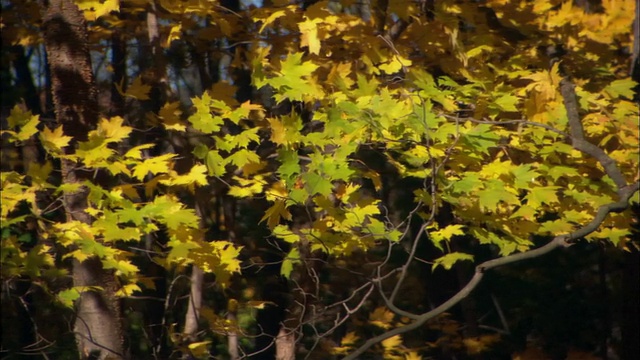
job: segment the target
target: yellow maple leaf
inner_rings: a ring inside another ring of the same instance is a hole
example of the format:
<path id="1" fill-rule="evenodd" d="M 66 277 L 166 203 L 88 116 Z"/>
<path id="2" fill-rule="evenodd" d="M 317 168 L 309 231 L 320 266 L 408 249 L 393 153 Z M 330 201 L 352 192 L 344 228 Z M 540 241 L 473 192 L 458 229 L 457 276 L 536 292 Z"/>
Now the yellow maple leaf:
<path id="1" fill-rule="evenodd" d="M 155 145 L 153 144 L 143 144 L 130 149 L 125 153 L 124 157 L 137 160 L 141 160 L 142 156 L 142 154 L 141 150 L 143 150 L 151 148 Z"/>
<path id="2" fill-rule="evenodd" d="M 271 132 L 271 140 L 276 144 L 282 145 L 283 144 L 287 144 L 287 130 L 283 123 L 276 118 L 267 118 L 268 123 L 269 121 Z"/>
<path id="3" fill-rule="evenodd" d="M 107 143 L 116 142 L 120 141 L 125 138 L 127 138 L 132 130 L 132 128 L 128 126 L 122 126 L 124 120 L 121 116 L 117 116 L 109 119 L 101 119 L 98 125 L 98 134 L 105 138 Z"/>
<path id="4" fill-rule="evenodd" d="M 85 19 L 89 21 L 94 21 L 101 17 L 109 14 L 113 11 L 118 12 L 120 7 L 120 0 L 105 0 L 101 1 L 97 0 L 77 0 L 75 2 L 80 10 L 84 12 Z"/>
<path id="5" fill-rule="evenodd" d="M 179 23 L 172 26 L 170 30 L 169 34 L 165 43 L 164 42 L 164 47 L 167 48 L 170 46 L 173 40 L 179 40 L 182 34 L 182 24 Z"/>
<path id="6" fill-rule="evenodd" d="M 33 135 L 38 132 L 37 126 L 40 124 L 39 115 L 34 115 L 29 111 L 23 111 L 17 104 L 11 111 L 7 121 L 10 128 L 18 127 L 19 129 L 17 133 L 13 131 L 2 131 L 2 133 L 9 133 L 18 140 L 23 141 L 29 139 Z"/>
<path id="7" fill-rule="evenodd" d="M 270 25 L 272 23 L 279 18 L 284 16 L 291 11 L 288 9 L 281 9 L 283 10 L 278 10 L 269 15 L 263 22 L 262 26 L 260 28 L 259 33 L 262 33 L 266 27 Z"/>
<path id="8" fill-rule="evenodd" d="M 259 172 L 259 171 L 263 169 L 268 165 L 264 162 L 252 162 L 245 164 L 242 168 L 242 172 L 244 177 L 248 177 Z"/>
<path id="9" fill-rule="evenodd" d="M 300 46 L 302 47 L 307 46 L 311 54 L 319 54 L 320 49 L 321 45 L 320 40 L 318 37 L 318 24 L 322 21 L 319 19 L 310 19 L 306 16 L 304 21 L 298 24 L 301 34 L 301 41 Z"/>
<path id="10" fill-rule="evenodd" d="M 182 112 L 180 108 L 180 104 L 179 100 L 174 102 L 168 102 L 159 110 L 158 117 L 161 121 L 163 125 L 166 129 L 180 131 L 186 131 L 186 125 L 181 121 L 180 116 Z"/>
<path id="11" fill-rule="evenodd" d="M 471 338 L 467 338 L 463 339 L 463 343 L 469 355 L 475 355 L 480 354 L 486 351 L 494 344 L 500 340 L 500 336 L 496 334 L 490 335 L 484 335 L 477 337 Z"/>
<path id="12" fill-rule="evenodd" d="M 262 192 L 262 184 L 256 182 L 253 186 L 243 187 L 233 185 L 229 187 L 229 190 L 228 194 L 240 198 L 245 198 L 250 197 Z"/>
<path id="13" fill-rule="evenodd" d="M 387 74 L 391 74 L 395 73 L 399 71 L 404 67 L 408 67 L 412 65 L 412 61 L 403 57 L 399 55 L 395 55 L 387 62 L 377 67 Z"/>
<path id="14" fill-rule="evenodd" d="M 39 115 L 32 115 L 26 123 L 21 125 L 19 131 L 16 135 L 17 140 L 26 140 L 30 138 L 30 137 L 38 132 L 37 126 L 40 124 Z"/>
<path id="15" fill-rule="evenodd" d="M 206 355 L 208 355 L 208 351 L 209 345 L 212 341 L 203 341 L 201 342 L 195 342 L 188 345 L 189 351 L 190 349 L 191 354 L 197 358 L 201 358 Z"/>
<path id="16" fill-rule="evenodd" d="M 245 101 L 245 102 L 241 104 L 240 108 L 249 111 L 258 111 L 263 112 L 264 110 L 264 108 L 259 104 L 252 103 L 249 101 Z"/>
<path id="17" fill-rule="evenodd" d="M 208 184 L 207 177 L 207 166 L 203 164 L 194 165 L 188 173 L 183 175 L 178 175 L 172 171 L 171 178 L 166 180 L 161 180 L 160 183 L 171 185 L 188 185 L 195 184 L 204 186 Z"/>
<path id="18" fill-rule="evenodd" d="M 150 172 L 155 175 L 155 174 L 163 172 L 165 173 L 169 171 L 170 160 L 177 155 L 173 154 L 165 154 L 152 158 L 146 159 L 141 163 L 136 166 L 134 170 L 133 176 L 139 180 L 141 180 Z"/>
<path id="19" fill-rule="evenodd" d="M 532 11 L 536 14 L 541 14 L 545 13 L 551 9 L 552 9 L 554 5 L 553 3 L 548 1 L 549 0 L 534 0 L 533 7 Z"/>
<path id="20" fill-rule="evenodd" d="M 120 5 L 120 1 L 118 0 L 105 0 L 105 1 L 101 3 L 101 5 L 96 7 L 95 13 L 97 18 L 99 18 L 112 12 L 112 11 L 119 12 Z"/>
<path id="21" fill-rule="evenodd" d="M 544 22 L 547 28 L 552 29 L 556 28 L 561 27 L 569 23 L 574 24 L 579 23 L 584 15 L 584 12 L 578 7 L 574 7 L 572 1 L 565 1 L 558 10 L 549 12 L 548 16 Z"/>
<path id="22" fill-rule="evenodd" d="M 15 105 L 11 110 L 7 120 L 9 127 L 13 128 L 17 126 L 21 126 L 30 121 L 33 115 L 30 111 L 24 111 L 19 105 Z"/>
<path id="23" fill-rule="evenodd" d="M 117 90 L 121 95 L 139 100 L 149 100 L 149 93 L 151 89 L 151 86 L 143 84 L 141 77 L 137 77 L 129 86 L 125 92 L 122 91 L 122 84 L 116 86 Z"/>
<path id="24" fill-rule="evenodd" d="M 35 184 L 40 184 L 45 185 L 49 175 L 53 169 L 52 163 L 50 161 L 46 161 L 43 165 L 36 163 L 29 164 L 27 173 Z"/>
<path id="25" fill-rule="evenodd" d="M 286 209 L 285 200 L 276 200 L 270 208 L 265 211 L 265 215 L 261 218 L 260 223 L 266 220 L 268 225 L 269 229 L 273 230 L 279 223 L 281 218 L 285 218 L 287 220 L 291 220 L 292 216 L 290 212 Z"/>
<path id="26" fill-rule="evenodd" d="M 233 85 L 226 81 L 222 80 L 214 84 L 208 92 L 212 99 L 221 100 L 226 104 L 231 107 L 236 107 L 238 103 L 237 99 L 235 97 L 238 87 Z"/>
<path id="27" fill-rule="evenodd" d="M 63 131 L 63 127 L 59 125 L 59 127 L 52 131 L 47 127 L 44 128 L 42 132 L 40 132 L 40 138 L 42 143 L 46 150 L 52 153 L 61 153 L 63 148 L 67 146 L 72 139 L 72 136 L 65 136 Z"/>
<path id="28" fill-rule="evenodd" d="M 556 99 L 557 89 L 562 78 L 559 72 L 559 64 L 557 61 L 552 67 L 550 71 L 543 71 L 534 73 L 534 74 L 522 77 L 525 79 L 534 80 L 524 88 L 528 91 L 535 90 L 540 94 L 540 97 L 535 99 L 535 102 L 539 108 L 544 108 L 544 104 Z"/>
<path id="29" fill-rule="evenodd" d="M 135 284 L 127 284 L 125 285 L 117 291 L 115 295 L 123 297 L 130 296 L 135 292 L 137 291 L 141 291 L 141 289 L 138 285 L 134 283 Z"/>
<path id="30" fill-rule="evenodd" d="M 369 319 L 370 323 L 381 328 L 386 329 L 390 328 L 392 324 L 391 323 L 394 317 L 393 313 L 387 309 L 383 307 L 378 307 L 369 315 Z"/>
<path id="31" fill-rule="evenodd" d="M 405 354 L 405 360 L 422 360 L 422 356 L 421 356 L 415 351 L 410 351 L 410 352 Z"/>
<path id="32" fill-rule="evenodd" d="M 382 341 L 382 344 L 385 349 L 385 353 L 391 350 L 397 349 L 402 343 L 402 338 L 400 335 L 396 335 Z"/>
<path id="33" fill-rule="evenodd" d="M 345 354 L 353 348 L 359 339 L 359 338 L 354 331 L 348 333 L 342 338 L 341 342 L 341 346 L 334 347 L 331 349 L 334 354 Z"/>
<path id="34" fill-rule="evenodd" d="M 284 182 L 284 181 L 280 180 L 272 184 L 270 188 L 265 192 L 266 198 L 269 201 L 275 201 L 279 199 L 285 199 L 288 195 L 288 191 Z"/>
<path id="35" fill-rule="evenodd" d="M 330 72 L 328 76 L 328 81 L 334 84 L 340 88 L 351 89 L 355 82 L 350 76 L 352 72 L 352 63 L 339 63 L 332 67 Z"/>

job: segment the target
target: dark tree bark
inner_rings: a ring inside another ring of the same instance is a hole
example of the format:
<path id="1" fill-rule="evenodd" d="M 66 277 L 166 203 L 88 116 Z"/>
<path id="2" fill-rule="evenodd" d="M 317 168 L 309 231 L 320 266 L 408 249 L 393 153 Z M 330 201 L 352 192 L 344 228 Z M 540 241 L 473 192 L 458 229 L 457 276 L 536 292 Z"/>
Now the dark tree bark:
<path id="1" fill-rule="evenodd" d="M 640 232 L 640 227 L 636 221 L 634 229 L 636 245 L 629 244 L 629 251 L 624 253 L 623 294 L 622 315 L 621 329 L 622 335 L 622 344 L 621 359 L 625 360 L 640 359 L 640 344 L 638 340 L 640 337 L 640 288 L 638 285 L 640 282 L 640 252 L 637 248 L 638 235 Z M 633 207 L 635 220 L 640 220 L 640 206 Z"/>
<path id="2" fill-rule="evenodd" d="M 95 83 L 91 68 L 86 23 L 82 13 L 72 0 L 52 0 L 43 2 L 43 26 L 46 48 L 51 75 L 52 95 L 57 122 L 63 126 L 65 134 L 73 138 L 72 143 L 66 148 L 68 153 L 72 153 L 76 143 L 87 139 L 89 131 L 94 127 L 98 119 L 98 108 Z M 77 303 L 77 316 L 74 329 L 80 358 L 90 357 L 98 359 L 123 358 L 123 338 L 120 315 L 120 306 L 115 294 L 117 284 L 113 272 L 103 269 L 101 261 L 95 257 L 82 262 L 75 261 L 73 265 L 73 278 L 74 286 L 101 286 L 103 291 L 84 291 Z M 75 220 L 91 224 L 92 218 L 86 211 L 88 190 L 82 187 L 79 191 L 64 193 L 63 201 L 68 221 Z M 79 183 L 89 178 L 89 174 L 78 169 L 77 163 L 66 159 L 61 162 L 62 182 L 67 183 Z"/>

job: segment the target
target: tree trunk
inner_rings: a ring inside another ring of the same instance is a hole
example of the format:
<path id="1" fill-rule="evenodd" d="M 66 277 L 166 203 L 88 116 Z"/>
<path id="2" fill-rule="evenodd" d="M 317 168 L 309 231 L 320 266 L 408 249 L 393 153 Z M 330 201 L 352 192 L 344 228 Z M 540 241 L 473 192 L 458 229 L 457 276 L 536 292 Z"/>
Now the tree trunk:
<path id="1" fill-rule="evenodd" d="M 185 318 L 184 334 L 188 337 L 190 341 L 195 341 L 198 328 L 198 321 L 200 314 L 202 300 L 203 272 L 197 265 L 193 265 L 192 270 L 191 279 L 189 300 L 187 312 Z"/>
<path id="2" fill-rule="evenodd" d="M 239 339 L 237 331 L 236 332 L 235 327 L 238 323 L 237 320 L 237 301 L 232 308 L 229 305 L 227 309 L 228 312 L 226 318 L 229 321 L 234 325 L 228 333 L 227 342 L 229 357 L 230 360 L 236 360 L 240 359 L 239 344 Z"/>
<path id="3" fill-rule="evenodd" d="M 621 323 L 622 341 L 622 350 L 621 359 L 625 360 L 640 359 L 640 344 L 638 340 L 640 337 L 640 324 L 638 320 L 640 319 L 640 291 L 638 285 L 640 281 L 640 252 L 630 244 L 629 251 L 624 253 L 623 293 L 622 319 Z M 636 219 L 640 216 L 636 215 Z"/>
<path id="4" fill-rule="evenodd" d="M 52 94 L 57 122 L 63 126 L 64 133 L 73 138 L 66 151 L 73 154 L 76 142 L 88 139 L 88 132 L 97 124 L 98 110 L 95 84 L 92 72 L 88 47 L 86 25 L 83 15 L 72 0 L 51 0 L 43 4 L 43 24 L 46 50 L 51 74 Z M 104 270 L 100 260 L 94 257 L 82 262 L 75 261 L 73 267 L 73 276 L 74 286 L 101 286 L 103 291 L 87 291 L 82 293 L 77 303 L 77 316 L 74 329 L 80 358 L 92 357 L 98 359 L 123 358 L 123 339 L 118 300 L 115 295 L 117 284 L 113 272 Z M 88 190 L 84 187 L 75 192 L 64 193 L 63 201 L 68 221 L 75 220 L 87 223 L 91 223 L 91 216 L 86 213 Z M 90 175 L 78 170 L 78 164 L 70 160 L 61 160 L 62 181 L 68 184 L 79 183 L 88 179 Z"/>
<path id="5" fill-rule="evenodd" d="M 160 31 L 158 21 L 156 2 L 154 0 L 149 2 L 147 14 L 147 25 L 148 39 L 150 47 L 150 54 L 147 53 L 151 60 L 151 65 L 149 70 L 143 72 L 143 82 L 151 86 L 151 90 L 149 94 L 150 100 L 145 103 L 145 110 L 156 113 L 161 109 L 167 98 L 167 89 L 168 91 L 167 81 L 166 60 L 163 54 L 163 50 L 161 46 Z"/>
<path id="6" fill-rule="evenodd" d="M 186 335 L 189 341 L 194 342 L 197 340 L 196 334 L 197 334 L 199 322 L 200 312 L 202 305 L 204 275 L 203 270 L 194 264 L 192 267 L 192 271 L 191 275 L 189 300 L 187 312 L 185 316 L 185 324 L 183 333 Z M 206 229 L 208 225 L 205 220 L 206 216 L 206 208 L 203 202 L 203 197 L 198 196 L 195 202 L 196 213 L 200 219 L 200 225 L 201 229 Z"/>
<path id="7" fill-rule="evenodd" d="M 283 325 L 280 330 L 275 341 L 276 351 L 276 360 L 295 360 L 295 329 L 288 329 Z"/>

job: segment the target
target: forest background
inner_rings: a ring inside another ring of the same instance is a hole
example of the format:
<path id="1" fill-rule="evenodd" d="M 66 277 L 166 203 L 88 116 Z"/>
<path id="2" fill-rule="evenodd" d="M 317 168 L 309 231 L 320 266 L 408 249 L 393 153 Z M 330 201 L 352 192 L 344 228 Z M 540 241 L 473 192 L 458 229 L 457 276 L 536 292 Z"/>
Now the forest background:
<path id="1" fill-rule="evenodd" d="M 242 359 L 639 359 L 640 258 L 638 237 L 639 189 L 638 99 L 640 15 L 635 0 L 346 0 L 342 1 L 138 0 L 2 0 L 1 92 L 2 144 L 1 272 L 2 280 L 2 357 L 8 359 Z"/>

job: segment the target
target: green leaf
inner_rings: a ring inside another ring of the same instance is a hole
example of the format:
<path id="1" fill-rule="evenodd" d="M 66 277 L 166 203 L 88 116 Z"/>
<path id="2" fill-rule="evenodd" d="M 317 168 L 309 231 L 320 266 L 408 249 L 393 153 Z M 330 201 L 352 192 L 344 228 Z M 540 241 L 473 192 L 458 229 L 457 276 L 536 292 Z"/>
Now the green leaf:
<path id="1" fill-rule="evenodd" d="M 495 103 L 501 110 L 505 111 L 514 112 L 518 110 L 516 106 L 519 100 L 516 96 L 509 94 L 505 94 L 495 99 Z"/>
<path id="2" fill-rule="evenodd" d="M 300 255 L 298 249 L 294 247 L 290 251 L 287 255 L 282 264 L 280 274 L 286 278 L 289 278 L 295 264 L 301 263 L 300 259 Z"/>
<path id="3" fill-rule="evenodd" d="M 449 270 L 453 267 L 454 264 L 460 261 L 474 261 L 474 256 L 469 254 L 457 252 L 453 252 L 445 255 L 439 258 L 434 260 L 434 264 L 432 266 L 432 270 L 435 270 L 438 266 L 442 266 L 444 269 Z"/>
<path id="4" fill-rule="evenodd" d="M 310 81 L 311 75 L 319 66 L 309 61 L 302 62 L 303 53 L 297 52 L 288 55 L 281 63 L 281 67 L 279 72 L 279 76 L 272 78 L 267 81 L 270 85 L 279 90 L 274 97 L 278 103 L 285 99 L 302 101 L 305 95 L 314 95 L 320 98 L 323 94 L 320 88 Z"/>
<path id="5" fill-rule="evenodd" d="M 229 156 L 226 160 L 228 163 L 233 164 L 240 168 L 250 163 L 260 163 L 260 157 L 254 152 L 246 149 L 242 149 Z"/>
<path id="6" fill-rule="evenodd" d="M 224 139 L 228 138 L 228 142 L 231 146 L 235 148 L 235 147 L 246 148 L 250 142 L 259 142 L 260 138 L 257 133 L 260 128 L 256 127 L 255 128 L 249 129 L 235 135 L 226 135 Z"/>
<path id="7" fill-rule="evenodd" d="M 613 244 L 617 246 L 628 237 L 632 235 L 631 231 L 629 229 L 621 228 L 615 228 L 605 227 L 587 236 L 587 240 L 588 239 L 592 241 L 598 239 L 612 242 Z"/>
<path id="8" fill-rule="evenodd" d="M 300 235 L 293 233 L 289 227 L 285 225 L 277 225 L 272 232 L 274 236 L 280 238 L 289 243 L 294 244 L 300 241 Z"/>
<path id="9" fill-rule="evenodd" d="M 557 195 L 557 191 L 561 188 L 557 186 L 549 186 L 543 187 L 537 186 L 532 188 L 531 188 L 529 193 L 525 197 L 528 206 L 534 208 L 539 208 L 543 203 L 549 205 L 559 202 Z"/>
<path id="10" fill-rule="evenodd" d="M 569 178 L 577 176 L 580 176 L 576 168 L 572 167 L 557 165 L 549 165 L 545 164 L 540 166 L 540 170 L 545 171 L 548 176 L 549 176 L 555 181 L 562 177 Z"/>
<path id="11" fill-rule="evenodd" d="M 167 262 L 180 262 L 191 257 L 192 250 L 200 247 L 198 244 L 192 241 L 183 241 L 176 238 L 173 238 L 166 244 L 172 248 L 167 256 Z"/>
<path id="12" fill-rule="evenodd" d="M 322 195 L 327 196 L 332 193 L 333 185 L 331 180 L 326 177 L 314 172 L 311 172 L 302 174 L 302 180 L 305 186 L 308 191 L 309 195 L 313 195 L 318 194 Z"/>
<path id="13" fill-rule="evenodd" d="M 132 206 L 131 207 L 127 207 L 116 211 L 116 215 L 118 216 L 118 221 L 122 223 L 126 223 L 131 222 L 137 226 L 139 226 L 146 222 L 146 219 L 142 211 Z"/>
<path id="14" fill-rule="evenodd" d="M 207 91 L 200 97 L 196 97 L 192 99 L 193 104 L 196 110 L 196 112 L 189 117 L 188 121 L 192 124 L 195 129 L 207 134 L 210 134 L 219 131 L 224 121 L 222 117 L 213 115 L 211 107 L 212 107 L 214 100 L 209 95 Z"/>
<path id="15" fill-rule="evenodd" d="M 478 191 L 484 187 L 483 182 L 480 178 L 478 174 L 472 172 L 470 173 L 465 173 L 460 180 L 455 181 L 452 185 L 452 189 L 454 193 L 472 193 Z"/>
<path id="16" fill-rule="evenodd" d="M 536 219 L 536 215 L 538 211 L 534 208 L 530 206 L 526 205 L 523 205 L 509 217 L 509 219 L 520 218 L 522 218 L 526 220 L 533 221 Z"/>
<path id="17" fill-rule="evenodd" d="M 463 138 L 465 142 L 466 142 L 475 149 L 483 153 L 488 153 L 489 148 L 495 146 L 501 137 L 493 131 L 490 125 L 485 124 L 481 124 L 476 126 L 466 134 Z"/>
<path id="18" fill-rule="evenodd" d="M 218 176 L 220 177 L 225 175 L 226 171 L 225 166 L 227 162 L 220 155 L 217 150 L 211 150 L 206 153 L 206 164 L 208 171 L 209 176 Z"/>
<path id="19" fill-rule="evenodd" d="M 193 152 L 192 150 L 192 154 L 196 157 L 201 160 L 204 160 L 207 155 L 209 151 L 209 147 L 207 145 L 200 143 L 195 146 Z"/>
<path id="20" fill-rule="evenodd" d="M 449 225 L 441 229 L 429 232 L 429 236 L 433 244 L 437 247 L 442 250 L 442 246 L 440 243 L 442 240 L 448 242 L 452 237 L 457 235 L 460 236 L 464 235 L 463 229 L 466 226 L 462 225 Z"/>
<path id="21" fill-rule="evenodd" d="M 19 131 L 15 137 L 19 140 L 23 141 L 28 139 L 32 136 L 36 134 L 38 131 L 37 127 L 40 122 L 39 115 L 34 115 L 36 116 L 31 116 L 29 120 L 25 124 L 21 125 Z"/>
<path id="22" fill-rule="evenodd" d="M 510 205 L 516 205 L 520 204 L 519 198 L 508 189 L 502 181 L 498 180 L 488 180 L 486 183 L 486 189 L 477 192 L 480 206 L 487 210 L 496 210 L 498 203 L 503 202 Z"/>
<path id="23" fill-rule="evenodd" d="M 296 204 L 304 204 L 307 200 L 309 196 L 309 195 L 308 191 L 304 188 L 295 188 L 291 190 L 289 194 L 289 198 Z"/>
<path id="24" fill-rule="evenodd" d="M 181 226 L 185 226 L 194 228 L 198 227 L 199 222 L 199 218 L 196 214 L 194 209 L 173 209 L 170 213 L 164 214 L 163 217 L 164 222 L 169 229 L 174 230 L 178 230 Z"/>
<path id="25" fill-rule="evenodd" d="M 515 178 L 515 185 L 516 189 L 528 189 L 530 186 L 536 179 L 540 175 L 537 171 L 533 169 L 531 164 L 523 164 L 516 167 L 511 167 L 511 172 Z"/>
<path id="26" fill-rule="evenodd" d="M 135 166 L 133 174 L 134 177 L 139 180 L 143 180 L 148 173 L 155 175 L 159 173 L 165 173 L 169 171 L 171 162 L 171 160 L 177 155 L 173 154 L 164 154 L 159 156 L 153 157 L 145 160 L 141 163 Z"/>
<path id="27" fill-rule="evenodd" d="M 630 78 L 625 78 L 627 79 L 613 80 L 609 85 L 604 88 L 604 91 L 612 97 L 612 98 L 625 97 L 628 99 L 633 99 L 635 93 L 634 89 L 638 83 L 634 81 Z"/>
<path id="28" fill-rule="evenodd" d="M 574 228 L 574 225 L 564 219 L 557 219 L 559 220 L 547 221 L 540 226 L 539 231 L 543 233 L 550 233 L 553 235 L 557 235 L 566 234 L 572 232 Z"/>
<path id="29" fill-rule="evenodd" d="M 301 174 L 301 167 L 299 161 L 298 154 L 294 150 L 288 149 L 280 149 L 278 152 L 278 160 L 282 164 L 278 167 L 277 171 L 280 177 L 280 178 L 284 180 L 287 187 L 292 187 L 293 183 L 295 179 L 294 175 Z"/>
<path id="30" fill-rule="evenodd" d="M 67 307 L 72 308 L 73 306 L 73 302 L 80 298 L 81 293 L 89 291 L 94 291 L 98 292 L 103 291 L 103 288 L 98 286 L 77 286 L 69 289 L 63 290 L 58 293 L 57 297 L 60 302 Z"/>
<path id="31" fill-rule="evenodd" d="M 110 257 L 106 257 L 102 259 L 103 267 L 106 269 L 114 269 L 117 276 L 123 275 L 128 276 L 136 274 L 141 270 L 137 266 L 133 265 L 130 260 L 118 260 L 114 258 Z"/>

